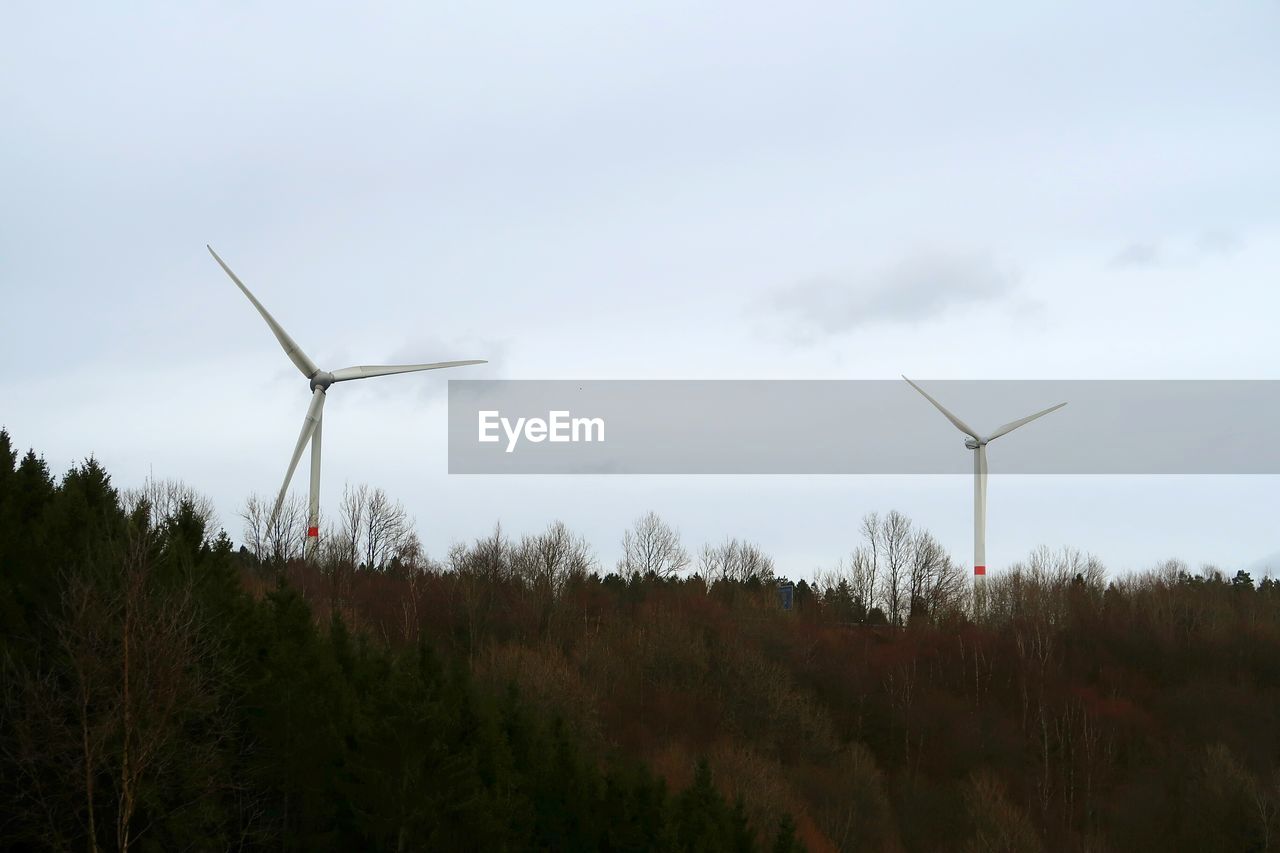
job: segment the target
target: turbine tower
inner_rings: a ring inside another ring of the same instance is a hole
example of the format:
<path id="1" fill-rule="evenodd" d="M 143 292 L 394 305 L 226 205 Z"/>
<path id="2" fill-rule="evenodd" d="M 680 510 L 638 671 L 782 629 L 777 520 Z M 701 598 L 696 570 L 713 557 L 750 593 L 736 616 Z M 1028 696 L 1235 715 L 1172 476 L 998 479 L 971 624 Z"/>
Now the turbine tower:
<path id="1" fill-rule="evenodd" d="M 985 542 L 986 534 L 986 499 L 988 470 L 987 465 L 986 444 L 1026 424 L 1065 406 L 1065 402 L 1003 425 L 984 438 L 914 382 L 903 376 L 906 381 L 944 415 L 955 427 L 968 436 L 964 446 L 974 452 L 974 572 L 975 594 L 980 588 L 981 580 L 986 574 Z"/>
<path id="2" fill-rule="evenodd" d="M 308 520 L 305 555 L 308 560 L 314 558 L 318 540 L 322 423 L 323 409 L 327 391 L 334 383 L 386 375 L 487 363 L 483 359 L 404 365 L 365 365 L 342 368 L 331 372 L 320 369 L 278 323 L 211 247 L 207 246 L 211 255 L 255 307 L 270 328 L 291 361 L 309 381 L 312 395 L 297 442 L 267 527 L 274 527 L 292 477 L 305 447 L 309 441 L 311 448 Z"/>

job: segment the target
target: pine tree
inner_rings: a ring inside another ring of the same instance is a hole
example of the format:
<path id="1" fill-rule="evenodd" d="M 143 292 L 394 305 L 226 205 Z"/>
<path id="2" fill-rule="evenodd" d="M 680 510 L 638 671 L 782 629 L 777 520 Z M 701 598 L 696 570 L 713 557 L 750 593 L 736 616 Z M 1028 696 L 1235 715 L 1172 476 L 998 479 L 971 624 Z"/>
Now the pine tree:
<path id="1" fill-rule="evenodd" d="M 803 853 L 804 847 L 799 841 L 796 832 L 796 825 L 790 814 L 784 814 L 779 820 L 777 832 L 771 850 L 775 853 Z"/>

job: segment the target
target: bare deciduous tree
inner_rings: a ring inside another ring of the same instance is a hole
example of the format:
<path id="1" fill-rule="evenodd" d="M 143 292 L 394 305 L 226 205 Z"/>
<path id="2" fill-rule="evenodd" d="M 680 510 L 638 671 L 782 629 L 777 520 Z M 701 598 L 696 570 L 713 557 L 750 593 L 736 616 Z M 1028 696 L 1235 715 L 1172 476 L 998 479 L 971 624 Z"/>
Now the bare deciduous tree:
<path id="1" fill-rule="evenodd" d="M 389 498 L 383 489 L 379 488 L 373 490 L 369 495 L 364 534 L 364 547 L 365 565 L 371 569 L 382 569 L 398 552 L 413 531 L 407 512 L 401 504 Z"/>
<path id="2" fill-rule="evenodd" d="M 880 600 L 886 616 L 891 624 L 902 624 L 909 605 L 909 575 L 912 558 L 911 554 L 913 541 L 910 519 L 896 511 L 890 511 L 880 524 L 879 540 L 884 569 L 881 581 Z"/>
<path id="3" fill-rule="evenodd" d="M 851 567 L 854 573 L 852 583 L 855 596 L 869 609 L 874 606 L 878 590 L 880 562 L 880 548 L 881 538 L 879 516 L 873 512 L 863 516 L 861 528 L 865 544 L 856 551 Z"/>
<path id="4" fill-rule="evenodd" d="M 690 564 L 689 554 L 681 544 L 679 534 L 663 521 L 656 513 L 651 511 L 637 520 L 632 528 L 625 532 L 622 541 L 623 555 L 618 564 L 618 571 L 622 576 L 655 574 L 659 577 L 670 577 L 686 569 Z"/>
<path id="5" fill-rule="evenodd" d="M 826 578 L 826 586 L 834 588 L 843 583 L 852 595 L 856 608 L 866 613 L 877 607 L 892 624 L 902 624 L 910 614 L 925 615 L 960 607 L 967 596 L 964 572 L 950 557 L 940 543 L 926 531 L 913 529 L 911 520 L 899 512 L 893 511 L 882 517 L 875 513 L 864 515 L 860 529 L 864 541 L 852 551 L 847 572 L 840 568 Z"/>
<path id="6" fill-rule="evenodd" d="M 430 574 L 439 574 L 444 568 L 426 557 L 415 534 L 398 559 L 407 587 L 407 594 L 401 599 L 401 629 L 403 641 L 416 642 L 420 634 L 421 614 L 427 584 L 426 577 Z"/>
<path id="7" fill-rule="evenodd" d="M 477 540 L 472 548 L 458 542 L 450 548 L 449 567 L 456 581 L 467 624 L 469 653 L 473 658 L 480 646 L 480 640 L 494 607 L 495 593 L 502 583 L 511 577 L 511 544 L 503 534 L 500 525 L 496 525 L 490 536 Z"/>
<path id="8" fill-rule="evenodd" d="M 429 558 L 420 539 L 415 531 L 410 530 L 393 555 L 393 560 L 408 576 L 412 577 L 429 572 L 438 572 L 440 567 Z"/>
<path id="9" fill-rule="evenodd" d="M 879 516 L 875 513 L 869 513 L 862 518 L 861 529 L 865 544 L 854 549 L 851 556 L 848 582 L 853 597 L 856 603 L 868 611 L 877 605 L 881 563 L 881 543 L 882 539 Z"/>
<path id="10" fill-rule="evenodd" d="M 338 513 L 338 528 L 335 532 L 335 545 L 348 565 L 353 568 L 358 567 L 364 550 L 361 543 L 362 532 L 366 524 L 370 495 L 368 486 L 363 484 L 353 487 L 345 483 Z"/>
<path id="11" fill-rule="evenodd" d="M 247 499 L 240 515 L 244 523 L 245 544 L 259 561 L 271 560 L 288 561 L 301 558 L 306 536 L 307 510 L 301 497 L 295 495 L 286 497 L 274 522 L 271 517 L 274 502 L 254 494 Z"/>
<path id="12" fill-rule="evenodd" d="M 1072 595 L 1081 595 L 1100 600 L 1105 586 L 1105 569 L 1097 558 L 1073 548 L 1063 548 L 1057 551 L 1041 546 L 1032 551 L 1027 560 L 1013 563 L 999 577 L 987 581 L 983 619 L 1005 621 L 1018 617 L 1051 625 L 1061 624 L 1070 611 Z M 1187 567 L 1178 561 L 1169 561 L 1157 571 L 1167 579 L 1164 584 L 1154 584 L 1151 589 L 1175 588 L 1179 573 L 1185 573 Z"/>
<path id="13" fill-rule="evenodd" d="M 345 561 L 351 568 L 362 567 L 372 570 L 383 570 L 392 559 L 400 555 L 405 546 L 416 540 L 411 521 L 403 506 L 389 497 L 384 490 L 363 485 L 344 487 L 338 515 L 338 528 L 333 534 L 334 542 L 329 551 L 333 558 Z"/>
<path id="14" fill-rule="evenodd" d="M 754 578 L 764 581 L 774 578 L 774 562 L 757 545 L 732 538 L 717 546 L 705 545 L 699 555 L 699 573 L 710 584 L 718 580 L 745 581 Z"/>
<path id="15" fill-rule="evenodd" d="M 570 579 L 587 575 L 594 569 L 596 562 L 589 546 L 584 538 L 575 535 L 561 522 L 555 521 L 541 534 L 524 537 L 512 555 L 513 573 L 527 583 L 535 590 L 553 597 L 559 594 Z"/>
<path id="16" fill-rule="evenodd" d="M 922 530 L 916 533 L 911 542 L 909 582 L 909 601 L 911 616 L 936 614 L 948 609 L 959 608 L 966 595 L 966 577 L 964 571 L 956 564 L 938 541 L 929 532 Z"/>
<path id="17" fill-rule="evenodd" d="M 126 514 L 132 515 L 145 503 L 148 509 L 148 519 L 150 526 L 157 527 L 166 520 L 176 518 L 184 502 L 189 505 L 196 516 L 203 524 L 206 535 L 211 535 L 219 529 L 219 520 L 212 500 L 181 480 L 158 480 L 150 477 L 139 487 L 124 490 L 121 494 L 121 505 Z"/>

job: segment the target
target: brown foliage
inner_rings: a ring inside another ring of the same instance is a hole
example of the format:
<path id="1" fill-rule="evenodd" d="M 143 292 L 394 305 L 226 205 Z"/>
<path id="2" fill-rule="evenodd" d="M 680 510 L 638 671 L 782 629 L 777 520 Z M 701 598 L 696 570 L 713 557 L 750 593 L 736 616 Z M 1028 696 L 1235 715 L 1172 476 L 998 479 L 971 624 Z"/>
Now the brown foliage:
<path id="1" fill-rule="evenodd" d="M 393 644 L 421 639 L 468 652 L 482 679 L 517 683 L 524 694 L 567 719 L 589 741 L 648 760 L 675 787 L 683 785 L 697 756 L 707 756 L 726 795 L 741 795 L 759 838 L 772 837 L 771 815 L 789 810 L 810 849 L 1099 850 L 1158 844 L 1166 849 L 1195 849 L 1182 780 L 1199 773 L 1224 819 L 1244 822 L 1249 844 L 1275 839 L 1280 727 L 1280 591 L 1165 569 L 1108 586 L 1096 562 L 1075 552 L 1041 552 L 988 584 L 989 605 L 977 620 L 950 605 L 900 627 L 851 623 L 827 588 L 782 612 L 773 589 L 755 576 L 739 581 L 588 575 L 569 534 L 553 528 L 542 543 L 512 543 L 499 532 L 468 547 L 458 546 L 443 571 L 356 578 L 349 597 L 352 619 Z M 324 596 L 324 584 L 298 577 L 308 595 Z M 910 591 L 912 557 L 897 570 Z M 886 554 L 881 549 L 879 585 L 883 590 Z M 913 549 L 929 545 L 912 533 Z"/>

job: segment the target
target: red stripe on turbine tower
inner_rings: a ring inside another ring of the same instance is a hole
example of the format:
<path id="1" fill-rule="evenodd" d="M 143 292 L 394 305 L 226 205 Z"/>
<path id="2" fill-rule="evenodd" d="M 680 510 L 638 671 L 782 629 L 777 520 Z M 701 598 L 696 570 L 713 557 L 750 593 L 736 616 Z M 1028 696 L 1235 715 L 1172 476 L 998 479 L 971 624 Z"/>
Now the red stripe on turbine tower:
<path id="1" fill-rule="evenodd" d="M 985 575 L 985 566 L 981 565 L 976 565 L 974 568 L 974 576 L 981 576 Z"/>
<path id="2" fill-rule="evenodd" d="M 318 527 L 312 526 L 308 528 L 307 535 L 309 537 L 318 537 Z"/>

